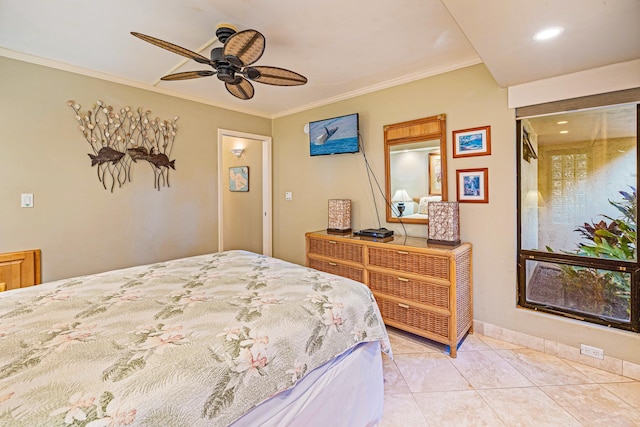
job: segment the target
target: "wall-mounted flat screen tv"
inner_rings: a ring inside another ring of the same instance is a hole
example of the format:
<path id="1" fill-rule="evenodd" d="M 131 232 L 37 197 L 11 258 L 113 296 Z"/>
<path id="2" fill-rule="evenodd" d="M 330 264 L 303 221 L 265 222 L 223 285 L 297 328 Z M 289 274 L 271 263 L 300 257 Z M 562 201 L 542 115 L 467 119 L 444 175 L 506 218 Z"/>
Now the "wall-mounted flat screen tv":
<path id="1" fill-rule="evenodd" d="M 313 156 L 346 153 L 354 153 L 359 151 L 358 135 L 359 127 L 359 116 L 357 112 L 353 114 L 317 121 L 309 122 L 310 155 Z"/>

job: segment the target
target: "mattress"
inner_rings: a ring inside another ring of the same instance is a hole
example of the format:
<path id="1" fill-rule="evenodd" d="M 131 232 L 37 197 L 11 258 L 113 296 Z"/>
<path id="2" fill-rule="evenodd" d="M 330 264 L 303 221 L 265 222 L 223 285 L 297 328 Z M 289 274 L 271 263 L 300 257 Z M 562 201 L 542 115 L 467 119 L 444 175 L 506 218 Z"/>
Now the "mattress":
<path id="1" fill-rule="evenodd" d="M 292 427 L 331 426 L 347 426 L 352 427 L 377 425 L 382 418 L 384 401 L 384 384 L 380 342 L 369 342 L 360 344 L 315 370 L 301 380 L 296 386 L 269 399 L 243 416 L 231 426 L 236 427 L 263 427 L 288 426 Z"/>
<path id="2" fill-rule="evenodd" d="M 132 425 L 197 426 L 256 425 L 253 417 L 282 420 L 271 425 L 309 424 L 310 420 L 320 420 L 323 398 L 328 408 L 340 409 L 337 388 L 344 390 L 344 400 L 356 389 L 370 388 L 378 396 L 361 403 L 363 416 L 354 421 L 354 426 L 374 423 L 381 415 L 382 404 L 380 351 L 391 353 L 387 334 L 372 293 L 360 283 L 268 257 L 241 251 L 232 251 L 187 258 L 53 282 L 0 294 L 0 425 L 22 426 L 55 425 Z M 366 372 L 375 377 L 368 385 Z M 366 371 L 358 373 L 357 367 L 367 367 Z"/>

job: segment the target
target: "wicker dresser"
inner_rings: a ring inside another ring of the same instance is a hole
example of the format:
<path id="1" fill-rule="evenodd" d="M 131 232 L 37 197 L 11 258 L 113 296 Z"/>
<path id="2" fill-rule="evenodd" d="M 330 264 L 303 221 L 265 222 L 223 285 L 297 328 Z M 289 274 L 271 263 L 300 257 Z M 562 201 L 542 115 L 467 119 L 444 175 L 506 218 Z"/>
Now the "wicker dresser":
<path id="1" fill-rule="evenodd" d="M 467 331 L 472 332 L 473 313 L 472 306 L 471 250 L 471 244 L 465 243 L 455 246 L 428 245 L 426 239 L 398 236 L 388 242 L 379 242 L 361 239 L 356 237 L 332 235 L 322 231 L 306 233 L 306 264 L 310 267 L 365 283 L 373 292 L 386 324 L 448 345 L 451 357 L 456 357 L 457 346 Z"/>

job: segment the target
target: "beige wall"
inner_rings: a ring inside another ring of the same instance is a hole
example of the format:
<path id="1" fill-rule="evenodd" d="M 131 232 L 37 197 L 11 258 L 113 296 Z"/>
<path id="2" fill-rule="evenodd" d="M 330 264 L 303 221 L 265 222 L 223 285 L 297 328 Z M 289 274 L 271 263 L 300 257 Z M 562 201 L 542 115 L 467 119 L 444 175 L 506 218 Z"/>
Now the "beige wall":
<path id="1" fill-rule="evenodd" d="M 208 252 L 217 251 L 217 131 L 219 127 L 251 133 L 271 135 L 270 120 L 23 62 L 0 57 L 0 219 L 0 252 L 42 248 L 43 277 L 45 281 Z M 152 116 L 167 119 L 179 116 L 178 131 L 172 156 L 177 169 L 169 174 L 171 187 L 156 191 L 153 186 L 153 175 L 148 165 L 134 166 L 132 182 L 111 192 L 104 190 L 88 157 L 91 148 L 79 131 L 73 112 L 65 103 L 73 98 L 85 109 L 100 100 L 115 107 L 142 107 L 152 111 Z M 35 208 L 19 208 L 20 193 L 34 193 Z"/>
<path id="2" fill-rule="evenodd" d="M 607 355 L 640 364 L 640 335 L 606 328 L 516 307 L 516 173 L 515 114 L 507 105 L 507 91 L 499 88 L 483 64 L 466 68 L 273 120 L 274 152 L 274 256 L 304 264 L 304 232 L 327 227 L 327 200 L 331 198 L 345 198 L 353 200 L 353 229 L 360 229 L 378 226 L 362 154 L 309 157 L 308 137 L 303 132 L 304 124 L 310 121 L 356 112 L 360 113 L 360 126 L 367 156 L 380 184 L 384 189 L 383 125 L 444 113 L 447 115 L 447 151 L 450 201 L 456 198 L 455 169 L 488 167 L 489 171 L 489 204 L 460 204 L 461 238 L 473 244 L 474 318 L 493 325 L 577 347 L 582 343 L 604 348 Z M 453 159 L 451 153 L 451 131 L 491 125 L 492 152 L 490 156 Z M 383 226 L 398 232 L 403 230 L 396 224 L 384 223 L 384 204 L 376 188 L 377 207 Z M 408 234 L 426 237 L 427 227 L 407 226 Z M 293 201 L 284 201 L 284 191 L 293 191 Z"/>

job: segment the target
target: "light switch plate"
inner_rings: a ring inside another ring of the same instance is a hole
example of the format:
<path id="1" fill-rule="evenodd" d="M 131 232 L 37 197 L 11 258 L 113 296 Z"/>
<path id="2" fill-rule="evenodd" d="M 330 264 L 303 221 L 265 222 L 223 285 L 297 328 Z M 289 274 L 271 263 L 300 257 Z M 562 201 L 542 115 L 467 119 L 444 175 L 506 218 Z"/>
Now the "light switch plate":
<path id="1" fill-rule="evenodd" d="M 22 193 L 21 196 L 21 207 L 24 208 L 32 208 L 33 206 L 34 199 L 32 193 Z"/>

